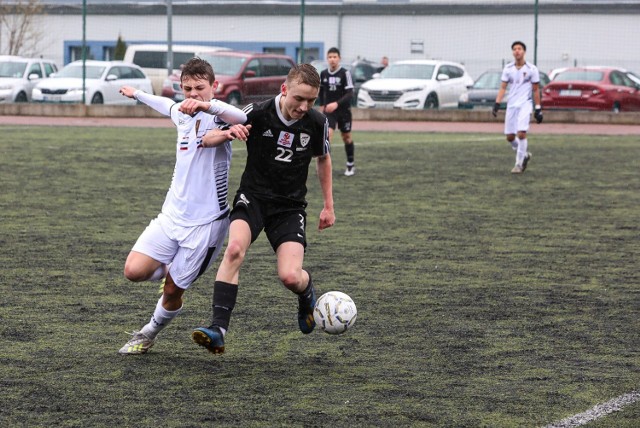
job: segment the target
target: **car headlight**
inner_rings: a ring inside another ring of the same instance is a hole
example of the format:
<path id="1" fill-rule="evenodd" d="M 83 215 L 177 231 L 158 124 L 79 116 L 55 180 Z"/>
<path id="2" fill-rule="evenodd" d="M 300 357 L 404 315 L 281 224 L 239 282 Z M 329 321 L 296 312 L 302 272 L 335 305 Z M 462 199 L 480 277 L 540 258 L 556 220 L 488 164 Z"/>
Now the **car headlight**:
<path id="1" fill-rule="evenodd" d="M 215 93 L 217 93 L 219 94 L 224 92 L 225 86 L 223 83 L 219 83 L 218 87 L 216 89 Z"/>
<path id="2" fill-rule="evenodd" d="M 468 102 L 469 101 L 469 97 L 468 93 L 462 93 L 459 98 L 459 102 L 464 103 Z"/>
<path id="3" fill-rule="evenodd" d="M 71 88 L 67 90 L 67 94 L 71 95 L 82 94 L 83 91 L 82 88 Z"/>
<path id="4" fill-rule="evenodd" d="M 422 91 L 426 88 L 424 87 L 414 87 L 412 88 L 407 89 L 403 92 L 415 92 Z"/>
<path id="5" fill-rule="evenodd" d="M 367 95 L 368 95 L 368 93 L 367 89 L 361 87 L 358 92 L 358 97 L 360 94 Z"/>
<path id="6" fill-rule="evenodd" d="M 5 85 L 0 85 L 0 90 L 8 90 L 12 89 L 12 86 L 7 84 Z"/>

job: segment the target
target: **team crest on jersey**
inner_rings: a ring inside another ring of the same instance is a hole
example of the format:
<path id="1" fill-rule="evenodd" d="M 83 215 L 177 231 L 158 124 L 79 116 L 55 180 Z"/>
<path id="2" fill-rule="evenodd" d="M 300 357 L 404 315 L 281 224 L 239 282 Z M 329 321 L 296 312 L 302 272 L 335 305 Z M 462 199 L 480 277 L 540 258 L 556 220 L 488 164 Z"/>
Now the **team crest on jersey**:
<path id="1" fill-rule="evenodd" d="M 300 136 L 300 142 L 302 146 L 302 147 L 306 147 L 310 141 L 310 135 L 309 135 L 305 133 L 301 133 Z"/>
<path id="2" fill-rule="evenodd" d="M 282 131 L 281 130 L 278 140 L 277 144 L 288 148 L 292 147 L 293 144 L 294 134 L 288 132 Z"/>

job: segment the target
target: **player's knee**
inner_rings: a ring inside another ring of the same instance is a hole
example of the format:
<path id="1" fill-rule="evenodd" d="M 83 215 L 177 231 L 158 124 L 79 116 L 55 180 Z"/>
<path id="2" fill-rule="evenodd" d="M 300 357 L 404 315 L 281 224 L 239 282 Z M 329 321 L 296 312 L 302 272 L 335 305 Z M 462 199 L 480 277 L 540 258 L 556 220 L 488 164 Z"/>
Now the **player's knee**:
<path id="1" fill-rule="evenodd" d="M 283 285 L 288 289 L 294 290 L 297 289 L 299 284 L 301 280 L 301 275 L 300 271 L 296 270 L 290 270 L 288 271 L 283 271 L 279 272 L 279 278 Z"/>
<path id="2" fill-rule="evenodd" d="M 124 276 L 129 280 L 133 282 L 139 282 L 143 281 L 147 279 L 147 273 L 135 265 L 130 263 L 126 263 L 124 269 Z"/>
<path id="3" fill-rule="evenodd" d="M 521 131 L 519 132 L 518 133 L 518 138 L 521 139 L 525 139 L 527 135 L 526 132 Z"/>
<path id="4" fill-rule="evenodd" d="M 236 264 L 240 264 L 243 262 L 245 255 L 245 250 L 239 242 L 234 240 L 230 240 L 225 251 L 224 258 L 228 263 Z"/>
<path id="5" fill-rule="evenodd" d="M 184 295 L 184 290 L 179 287 L 172 281 L 166 281 L 163 291 L 164 297 L 164 302 L 169 304 L 169 306 L 181 305 L 181 300 L 183 293 Z"/>

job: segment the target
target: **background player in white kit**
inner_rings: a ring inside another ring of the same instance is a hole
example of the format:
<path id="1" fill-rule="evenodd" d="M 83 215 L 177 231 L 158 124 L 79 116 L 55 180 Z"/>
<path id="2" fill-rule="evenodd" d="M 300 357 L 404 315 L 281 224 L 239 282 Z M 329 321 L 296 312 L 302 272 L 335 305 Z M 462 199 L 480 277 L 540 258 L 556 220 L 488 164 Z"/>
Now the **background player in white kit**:
<path id="1" fill-rule="evenodd" d="M 156 336 L 182 310 L 182 294 L 210 265 L 220 251 L 228 232 L 229 223 L 228 186 L 228 175 L 231 159 L 231 140 L 236 137 L 229 131 L 215 136 L 207 131 L 226 127 L 230 124 L 244 123 L 247 117 L 243 111 L 213 98 L 217 83 L 213 69 L 209 63 L 199 58 L 193 58 L 184 65 L 181 76 L 181 86 L 186 100 L 178 104 L 167 98 L 155 96 L 125 85 L 119 90 L 124 96 L 137 99 L 172 119 L 177 128 L 176 161 L 172 181 L 160 214 L 148 226 L 138 239 L 128 256 L 125 264 L 124 275 L 133 282 L 165 280 L 163 291 L 150 320 L 140 331 L 134 331 L 130 340 L 118 351 L 122 354 L 144 354 L 154 345 Z"/>
<path id="2" fill-rule="evenodd" d="M 532 94 L 535 105 L 534 116 L 538 124 L 542 122 L 543 116 L 541 109 L 540 93 L 539 88 L 540 79 L 537 67 L 525 60 L 526 46 L 522 41 L 516 41 L 511 46 L 515 61 L 507 64 L 503 70 L 501 78 L 502 82 L 492 113 L 494 117 L 496 116 L 508 85 L 509 85 L 509 93 L 505 121 L 505 133 L 508 141 L 516 153 L 516 161 L 511 173 L 520 174 L 524 172 L 532 156 L 528 149 L 527 133 L 533 106 L 531 98 Z"/>

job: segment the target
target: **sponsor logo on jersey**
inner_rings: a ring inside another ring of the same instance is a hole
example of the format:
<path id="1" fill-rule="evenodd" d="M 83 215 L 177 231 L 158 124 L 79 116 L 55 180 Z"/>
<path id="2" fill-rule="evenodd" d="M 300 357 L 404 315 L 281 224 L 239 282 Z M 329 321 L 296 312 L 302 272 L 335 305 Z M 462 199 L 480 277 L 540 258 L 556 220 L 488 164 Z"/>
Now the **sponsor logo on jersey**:
<path id="1" fill-rule="evenodd" d="M 277 144 L 284 147 L 291 148 L 293 144 L 294 134 L 288 132 L 282 131 L 281 130 L 278 140 Z"/>
<path id="2" fill-rule="evenodd" d="M 265 131 L 262 135 L 262 136 L 269 137 L 273 137 L 273 133 L 272 133 L 271 129 L 269 129 Z"/>
<path id="3" fill-rule="evenodd" d="M 310 141 L 311 136 L 305 133 L 301 133 L 300 136 L 300 142 L 303 147 L 306 147 Z"/>

